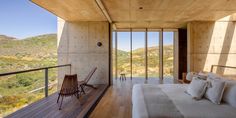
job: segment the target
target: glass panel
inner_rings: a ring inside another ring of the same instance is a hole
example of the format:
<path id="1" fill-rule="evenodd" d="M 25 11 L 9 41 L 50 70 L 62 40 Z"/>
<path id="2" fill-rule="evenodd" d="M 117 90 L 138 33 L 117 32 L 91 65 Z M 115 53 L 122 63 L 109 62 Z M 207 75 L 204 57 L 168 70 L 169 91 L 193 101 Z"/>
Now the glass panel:
<path id="1" fill-rule="evenodd" d="M 148 51 L 147 53 L 148 57 L 148 77 L 151 78 L 159 78 L 159 32 L 157 32 L 151 31 L 153 32 L 148 32 L 148 49 L 147 47 Z"/>
<path id="2" fill-rule="evenodd" d="M 115 48 L 116 44 L 116 40 L 115 42 L 116 38 L 115 40 L 116 34 L 115 32 L 112 32 L 112 63 L 113 67 L 112 65 L 113 69 L 112 67 L 113 71 L 113 78 L 117 77 L 116 76 L 116 46 Z"/>
<path id="3" fill-rule="evenodd" d="M 131 67 L 130 62 L 130 32 L 117 32 L 117 72 L 118 76 L 122 73 L 126 74 L 126 78 L 127 77 L 131 75 L 130 65 Z"/>
<path id="4" fill-rule="evenodd" d="M 0 77 L 0 92 L 1 96 L 0 101 L 0 116 L 3 117 L 20 109 L 27 106 L 28 105 L 41 99 L 44 97 L 44 71 L 34 71 L 36 72 L 31 72 L 14 75 L 12 75 Z"/>
<path id="5" fill-rule="evenodd" d="M 57 71 L 58 73 L 58 68 L 51 68 L 53 69 L 49 69 L 48 72 L 48 83 L 49 81 L 48 88 L 48 94 L 50 95 L 58 91 L 57 89 L 58 81 L 58 76 Z M 67 67 L 62 67 L 65 68 L 69 68 Z M 43 77 L 42 79 L 44 79 Z"/>
<path id="6" fill-rule="evenodd" d="M 140 77 L 144 78 L 145 76 L 145 32 L 143 31 L 135 31 L 137 32 L 132 32 L 132 39 L 133 37 L 132 42 L 132 67 L 133 67 L 132 69 L 133 73 L 132 71 L 132 75 L 135 79 L 135 77 Z"/>
<path id="7" fill-rule="evenodd" d="M 174 70 L 173 66 L 174 67 L 173 63 L 174 57 L 174 47 L 173 49 L 174 45 L 173 46 L 174 42 L 174 32 L 163 32 L 163 77 L 166 78 L 173 78 L 173 68 Z"/>

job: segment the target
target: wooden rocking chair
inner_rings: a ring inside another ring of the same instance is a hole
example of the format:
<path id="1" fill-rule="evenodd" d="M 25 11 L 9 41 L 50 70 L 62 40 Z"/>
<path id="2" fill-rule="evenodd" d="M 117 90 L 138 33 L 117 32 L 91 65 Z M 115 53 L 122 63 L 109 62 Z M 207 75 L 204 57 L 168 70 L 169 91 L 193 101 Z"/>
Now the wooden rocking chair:
<path id="1" fill-rule="evenodd" d="M 92 86 L 94 85 L 88 84 L 88 83 L 92 76 L 95 72 L 97 69 L 97 67 L 95 67 L 95 69 L 94 67 L 86 77 L 84 80 L 80 81 L 78 81 L 78 85 L 79 84 L 81 88 L 81 92 L 83 92 L 85 94 L 84 88 L 85 86 L 90 87 L 94 89 L 96 89 L 96 87 Z"/>
<path id="2" fill-rule="evenodd" d="M 64 97 L 71 96 L 75 95 L 78 99 L 79 97 L 79 92 L 80 92 L 79 90 L 77 78 L 77 74 L 73 75 L 65 75 L 62 85 L 61 89 L 59 93 L 59 94 L 57 101 L 58 104 L 60 97 L 62 97 L 61 104 L 60 102 L 59 110 L 61 110 L 61 108 L 63 100 Z"/>

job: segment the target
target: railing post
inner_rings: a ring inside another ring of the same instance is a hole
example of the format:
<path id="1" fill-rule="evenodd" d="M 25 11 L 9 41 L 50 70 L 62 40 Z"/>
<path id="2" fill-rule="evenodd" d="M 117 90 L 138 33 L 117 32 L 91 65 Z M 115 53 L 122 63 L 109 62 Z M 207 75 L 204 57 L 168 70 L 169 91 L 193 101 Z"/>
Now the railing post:
<path id="1" fill-rule="evenodd" d="M 45 97 L 48 97 L 48 68 L 45 68 Z"/>

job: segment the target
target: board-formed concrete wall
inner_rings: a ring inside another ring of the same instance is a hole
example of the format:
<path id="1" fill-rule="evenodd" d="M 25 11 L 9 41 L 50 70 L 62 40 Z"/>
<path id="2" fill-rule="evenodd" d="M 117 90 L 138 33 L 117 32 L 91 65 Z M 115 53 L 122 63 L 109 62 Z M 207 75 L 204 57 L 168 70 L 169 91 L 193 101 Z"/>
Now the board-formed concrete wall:
<path id="1" fill-rule="evenodd" d="M 236 66 L 236 29 L 235 31 L 236 26 L 235 22 L 223 21 L 218 21 L 216 22 L 192 22 L 188 24 L 188 71 L 205 71 L 209 72 L 211 68 L 211 65 L 219 65 Z M 222 74 L 231 74 L 232 71 L 228 71 L 224 70 L 220 69 L 222 70 L 217 70 L 217 73 Z"/>
<path id="2" fill-rule="evenodd" d="M 91 70 L 92 68 L 96 67 L 98 68 L 94 75 L 91 79 L 89 83 L 94 84 L 106 84 L 108 83 L 109 73 L 109 26 L 108 22 L 67 22 L 59 18 L 58 19 L 58 63 L 59 65 L 64 64 L 72 64 L 72 67 L 71 74 L 77 74 L 79 80 L 83 80 Z M 61 85 L 63 78 L 66 73 L 69 73 L 69 68 L 60 68 L 58 72 L 59 80 L 58 79 L 59 86 Z M 100 47 L 97 46 L 97 42 L 102 42 L 102 46 Z"/>

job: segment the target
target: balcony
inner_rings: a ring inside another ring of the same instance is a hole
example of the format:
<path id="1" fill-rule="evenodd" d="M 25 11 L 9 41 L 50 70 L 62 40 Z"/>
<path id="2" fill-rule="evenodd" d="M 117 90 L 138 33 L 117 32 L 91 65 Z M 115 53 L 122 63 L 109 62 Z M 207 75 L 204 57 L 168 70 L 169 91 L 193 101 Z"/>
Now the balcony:
<path id="1" fill-rule="evenodd" d="M 44 86 L 36 88 L 32 90 L 28 91 L 23 91 L 20 93 L 8 96 L 8 97 L 16 98 L 16 103 L 15 107 L 9 107 L 3 116 L 6 115 L 7 118 L 31 117 L 39 118 L 44 117 L 84 117 L 88 116 L 92 109 L 93 109 L 104 93 L 108 86 L 108 85 L 103 84 L 99 84 L 93 85 L 97 88 L 95 89 L 89 88 L 85 88 L 85 94 L 81 94 L 79 98 L 75 97 L 65 97 L 63 101 L 62 108 L 61 110 L 57 110 L 59 109 L 59 103 L 56 101 L 58 97 L 58 92 L 60 89 L 60 85 L 56 82 L 58 81 L 52 81 L 52 77 L 50 77 L 50 72 L 54 72 L 55 73 L 57 71 L 51 71 L 52 69 L 65 68 L 69 70 L 70 73 L 71 71 L 71 64 L 64 64 L 66 65 L 62 65 L 47 67 L 39 68 L 27 70 L 12 72 L 0 74 L 0 77 L 7 77 L 16 75 L 16 76 L 28 74 L 34 74 L 40 72 L 44 72 L 44 82 Z M 18 100 L 17 96 L 21 95 L 19 94 L 25 95 L 21 97 L 28 101 L 23 104 L 22 103 L 22 99 Z M 1 104 L 7 104 L 10 100 L 2 98 Z M 29 96 L 32 96 L 37 98 L 29 98 Z M 9 115 L 6 113 L 10 113 L 11 112 L 15 112 Z M 10 78 L 13 79 L 20 79 L 16 77 L 17 78 Z M 57 80 L 54 75 L 54 80 Z M 9 91 L 11 91 L 10 88 Z M 26 77 L 28 76 L 23 76 Z"/>

